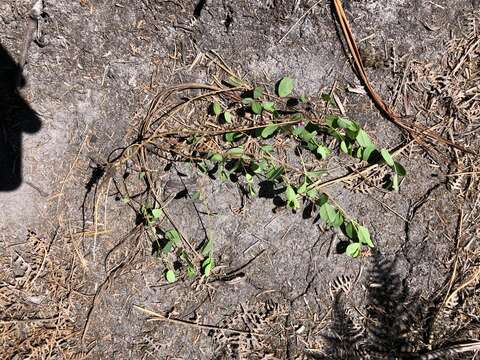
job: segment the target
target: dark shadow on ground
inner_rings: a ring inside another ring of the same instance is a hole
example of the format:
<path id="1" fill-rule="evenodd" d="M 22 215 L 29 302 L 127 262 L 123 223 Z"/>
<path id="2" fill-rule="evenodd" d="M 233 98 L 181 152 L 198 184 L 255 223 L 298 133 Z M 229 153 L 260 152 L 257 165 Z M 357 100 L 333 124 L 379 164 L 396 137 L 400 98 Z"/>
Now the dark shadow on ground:
<path id="1" fill-rule="evenodd" d="M 332 323 L 329 334 L 323 337 L 326 345 L 319 351 L 314 350 L 307 353 L 311 359 L 334 360 L 348 359 L 353 360 L 429 360 L 444 359 L 455 360 L 466 359 L 465 354 L 480 350 L 480 342 L 469 339 L 469 330 L 478 326 L 464 320 L 464 324 L 453 322 L 454 318 L 459 314 L 458 309 L 443 309 L 444 313 L 437 311 L 439 305 L 433 299 L 425 300 L 418 293 L 412 294 L 396 270 L 397 258 L 390 260 L 378 253 L 373 257 L 368 279 L 366 317 L 362 320 L 357 309 L 348 303 L 340 291 L 336 293 L 332 309 Z M 432 338 L 431 330 L 435 319 L 442 328 L 442 336 Z M 433 342 L 433 350 L 428 348 L 429 342 Z"/>
<path id="2" fill-rule="evenodd" d="M 25 86 L 26 82 L 23 76 L 21 67 L 15 62 L 6 49 L 0 44 L 0 191 L 9 191 L 17 189 L 22 184 L 22 132 L 34 133 L 40 130 L 41 126 L 41 121 L 37 114 L 20 95 L 19 89 Z"/>

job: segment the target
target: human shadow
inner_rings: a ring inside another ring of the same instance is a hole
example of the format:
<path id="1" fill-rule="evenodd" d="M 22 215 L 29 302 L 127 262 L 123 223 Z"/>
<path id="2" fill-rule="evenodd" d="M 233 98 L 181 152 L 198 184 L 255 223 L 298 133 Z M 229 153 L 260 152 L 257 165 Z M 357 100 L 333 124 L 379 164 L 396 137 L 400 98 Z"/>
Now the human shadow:
<path id="1" fill-rule="evenodd" d="M 41 122 L 38 115 L 20 95 L 19 90 L 26 85 L 26 81 L 22 73 L 22 69 L 10 55 L 6 49 L 0 43 L 0 191 L 11 191 L 16 189 L 22 184 L 22 133 L 34 133 L 39 131 L 41 127 Z"/>

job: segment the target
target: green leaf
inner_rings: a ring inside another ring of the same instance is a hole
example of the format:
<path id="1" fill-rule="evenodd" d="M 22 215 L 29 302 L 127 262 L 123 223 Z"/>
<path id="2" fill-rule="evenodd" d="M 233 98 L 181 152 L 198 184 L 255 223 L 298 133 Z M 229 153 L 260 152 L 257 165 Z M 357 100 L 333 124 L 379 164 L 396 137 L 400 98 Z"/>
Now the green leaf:
<path id="1" fill-rule="evenodd" d="M 326 203 L 321 206 L 320 207 L 319 214 L 321 219 L 325 221 L 327 223 L 329 223 L 329 219 L 328 214 L 326 209 L 325 204 L 329 204 L 327 203 Z"/>
<path id="2" fill-rule="evenodd" d="M 205 276 L 208 277 L 210 274 L 214 266 L 214 260 L 210 255 L 209 257 L 205 259 L 202 263 L 202 268 Z"/>
<path id="3" fill-rule="evenodd" d="M 221 181 L 224 182 L 225 182 L 230 179 L 229 178 L 230 175 L 228 173 L 223 170 L 220 171 L 220 176 L 219 176 Z"/>
<path id="4" fill-rule="evenodd" d="M 257 174 L 264 174 L 265 170 L 266 169 L 268 165 L 266 160 L 265 159 L 261 159 L 257 162 L 252 162 L 250 163 L 250 167 L 253 172 Z"/>
<path id="5" fill-rule="evenodd" d="M 347 128 L 345 133 L 347 138 L 351 140 L 352 142 L 356 139 L 359 129 L 354 130 L 348 129 Z"/>
<path id="6" fill-rule="evenodd" d="M 264 163 L 261 162 L 262 158 L 259 162 L 252 161 L 249 165 L 249 170 L 254 173 L 262 173 L 263 171 L 263 169 Z M 253 176 L 248 173 L 247 174 L 250 176 Z M 248 182 L 248 179 L 246 175 L 246 177 Z"/>
<path id="7" fill-rule="evenodd" d="M 262 106 L 259 102 L 255 101 L 254 101 L 252 102 L 251 103 L 251 108 L 254 114 L 260 114 L 262 110 Z"/>
<path id="8" fill-rule="evenodd" d="M 242 103 L 245 105 L 249 105 L 255 100 L 252 98 L 247 97 L 242 99 Z"/>
<path id="9" fill-rule="evenodd" d="M 297 136 L 303 141 L 307 143 L 311 141 L 317 134 L 317 132 L 316 131 L 310 132 L 306 130 L 303 126 L 298 126 L 294 128 L 293 133 L 299 135 L 295 135 Z"/>
<path id="10" fill-rule="evenodd" d="M 272 113 L 276 111 L 275 107 L 275 103 L 271 102 L 262 102 L 262 105 L 263 109 L 267 111 Z"/>
<path id="11" fill-rule="evenodd" d="M 346 118 L 342 117 L 338 117 L 337 120 L 337 127 L 343 128 L 346 129 L 351 129 L 353 126 L 354 128 L 354 123 L 350 120 Z"/>
<path id="12" fill-rule="evenodd" d="M 223 160 L 223 156 L 220 154 L 213 154 L 210 158 L 211 161 L 216 162 L 222 162 Z"/>
<path id="13" fill-rule="evenodd" d="M 335 127 L 337 126 L 333 126 L 336 124 L 338 117 L 333 115 L 329 115 L 325 117 L 325 123 L 330 127 Z"/>
<path id="14" fill-rule="evenodd" d="M 357 229 L 353 222 L 351 220 L 345 227 L 345 232 L 348 238 L 349 238 L 354 241 L 355 241 L 358 239 L 357 234 Z"/>
<path id="15" fill-rule="evenodd" d="M 366 132 L 362 129 L 360 129 L 356 137 L 356 140 L 359 145 L 366 148 L 372 146 L 373 144 L 370 138 Z"/>
<path id="16" fill-rule="evenodd" d="M 306 131 L 304 127 L 302 126 L 294 126 L 292 130 L 292 133 L 293 135 L 301 138 L 303 133 Z"/>
<path id="17" fill-rule="evenodd" d="M 327 201 L 320 206 L 320 216 L 327 224 L 332 225 L 336 224 L 338 221 L 337 216 L 337 212 L 335 208 L 331 206 Z"/>
<path id="18" fill-rule="evenodd" d="M 284 169 L 283 166 L 276 167 L 274 166 L 268 171 L 267 176 L 267 178 L 272 181 L 277 179 L 279 177 L 284 173 Z"/>
<path id="19" fill-rule="evenodd" d="M 352 243 L 347 246 L 346 250 L 346 254 L 349 256 L 354 258 L 359 256 L 360 254 L 361 244 L 356 242 L 357 243 Z"/>
<path id="20" fill-rule="evenodd" d="M 211 262 L 209 263 L 203 268 L 204 272 L 204 274 L 207 278 L 210 275 L 211 271 L 213 266 L 212 266 Z"/>
<path id="21" fill-rule="evenodd" d="M 328 196 L 324 193 L 322 193 L 320 197 L 318 202 L 318 206 L 320 206 L 320 207 L 326 203 L 328 202 Z"/>
<path id="22" fill-rule="evenodd" d="M 225 135 L 225 140 L 228 142 L 233 142 L 234 140 L 235 133 L 231 132 L 227 133 Z"/>
<path id="23" fill-rule="evenodd" d="M 398 162 L 394 162 L 394 169 L 397 175 L 398 174 L 400 176 L 406 176 L 406 171 L 404 167 L 399 163 Z"/>
<path id="24" fill-rule="evenodd" d="M 344 218 L 340 211 L 336 210 L 336 215 L 332 223 L 332 226 L 336 228 L 340 227 L 344 222 Z"/>
<path id="25" fill-rule="evenodd" d="M 394 175 L 393 173 L 392 182 L 392 187 L 393 191 L 397 192 L 399 189 L 398 175 L 395 173 Z"/>
<path id="26" fill-rule="evenodd" d="M 256 192 L 252 184 L 249 183 L 247 187 L 248 191 L 250 197 L 254 197 L 256 196 Z"/>
<path id="27" fill-rule="evenodd" d="M 374 247 L 374 245 L 372 241 L 368 230 L 366 227 L 359 225 L 357 228 L 357 234 L 359 242 L 368 246 L 372 248 Z"/>
<path id="28" fill-rule="evenodd" d="M 261 96 L 262 96 L 264 90 L 262 86 L 259 86 L 255 88 L 253 92 L 253 98 L 256 99 L 257 99 Z"/>
<path id="29" fill-rule="evenodd" d="M 283 97 L 285 97 L 291 94 L 293 90 L 294 86 L 294 80 L 288 77 L 283 77 L 280 81 L 278 85 L 278 96 Z"/>
<path id="30" fill-rule="evenodd" d="M 272 152 L 274 149 L 275 148 L 271 145 L 267 145 L 269 144 L 260 146 L 260 150 L 263 152 L 268 153 Z"/>
<path id="31" fill-rule="evenodd" d="M 244 134 L 235 132 L 229 132 L 224 135 L 226 141 L 229 142 L 233 142 L 238 140 L 244 136 Z"/>
<path id="32" fill-rule="evenodd" d="M 324 204 L 325 208 L 326 206 L 327 215 L 331 224 L 333 224 L 336 222 L 337 218 L 337 212 L 335 208 L 328 203 Z"/>
<path id="33" fill-rule="evenodd" d="M 172 251 L 173 245 L 172 241 L 168 241 L 162 249 L 162 254 L 164 254 L 168 253 Z"/>
<path id="34" fill-rule="evenodd" d="M 201 254 L 206 257 L 207 256 L 211 253 L 213 246 L 213 242 L 211 238 L 208 238 L 204 244 L 201 249 Z"/>
<path id="35" fill-rule="evenodd" d="M 201 173 L 205 173 L 204 174 L 208 172 L 208 168 L 204 161 L 196 163 L 197 167 Z"/>
<path id="36" fill-rule="evenodd" d="M 288 185 L 285 192 L 287 199 L 287 206 L 293 209 L 298 209 L 300 206 L 297 196 L 294 189 L 289 185 Z"/>
<path id="37" fill-rule="evenodd" d="M 170 283 L 172 283 L 176 282 L 176 275 L 174 271 L 172 270 L 168 270 L 165 274 L 165 276 L 166 280 Z"/>
<path id="38" fill-rule="evenodd" d="M 383 149 L 381 149 L 381 154 L 386 163 L 391 167 L 394 167 L 394 161 L 392 157 L 388 151 L 389 150 Z"/>
<path id="39" fill-rule="evenodd" d="M 201 199 L 201 192 L 199 191 L 194 191 L 193 193 L 192 191 L 191 197 L 193 201 L 197 201 Z"/>
<path id="40" fill-rule="evenodd" d="M 295 201 L 296 197 L 296 194 L 294 189 L 289 185 L 288 185 L 285 191 L 286 197 L 287 197 L 287 201 L 291 202 Z"/>
<path id="41" fill-rule="evenodd" d="M 292 120 L 300 121 L 305 119 L 304 115 L 300 113 L 296 113 L 292 115 Z"/>
<path id="42" fill-rule="evenodd" d="M 318 190 L 316 189 L 311 189 L 307 191 L 306 196 L 311 199 L 314 200 L 318 198 Z"/>
<path id="43" fill-rule="evenodd" d="M 308 101 L 306 96 L 305 95 L 301 95 L 299 98 L 299 101 L 302 103 L 306 103 Z"/>
<path id="44" fill-rule="evenodd" d="M 231 123 L 232 121 L 232 115 L 229 111 L 225 111 L 223 114 L 224 119 L 226 123 Z"/>
<path id="45" fill-rule="evenodd" d="M 316 170 L 314 171 L 307 171 L 305 174 L 309 179 L 316 178 L 320 177 L 326 174 L 326 171 L 324 170 Z"/>
<path id="46" fill-rule="evenodd" d="M 345 141 L 341 141 L 340 146 L 341 151 L 347 154 L 349 154 L 349 150 L 346 142 Z"/>
<path id="47" fill-rule="evenodd" d="M 174 244 L 178 244 L 181 240 L 180 236 L 177 230 L 175 229 L 171 229 L 166 232 L 165 233 L 165 238 L 170 241 Z"/>
<path id="48" fill-rule="evenodd" d="M 240 79 L 234 76 L 231 76 L 225 81 L 232 86 L 236 87 L 240 87 L 240 86 L 244 85 L 244 82 Z"/>
<path id="49" fill-rule="evenodd" d="M 194 278 L 197 274 L 195 269 L 192 265 L 188 265 L 187 270 L 187 277 L 190 279 Z"/>
<path id="50" fill-rule="evenodd" d="M 237 158 L 242 156 L 244 152 L 243 146 L 242 148 L 241 146 L 239 147 L 232 148 L 227 151 L 227 154 L 231 157 L 235 157 Z"/>
<path id="51" fill-rule="evenodd" d="M 279 127 L 278 125 L 274 124 L 270 124 L 268 125 L 262 129 L 261 133 L 261 137 L 265 139 L 272 135 Z"/>
<path id="52" fill-rule="evenodd" d="M 221 105 L 217 102 L 214 102 L 212 106 L 212 107 L 214 114 L 218 116 L 219 115 L 222 113 L 222 109 Z"/>
<path id="53" fill-rule="evenodd" d="M 322 100 L 324 100 L 324 101 L 333 105 L 337 105 L 336 104 L 332 97 L 328 94 L 325 93 L 321 95 Z"/>
<path id="54" fill-rule="evenodd" d="M 360 147 L 358 147 L 356 151 L 356 156 L 357 158 L 362 159 L 362 156 L 364 148 Z"/>
<path id="55" fill-rule="evenodd" d="M 302 195 L 306 194 L 307 190 L 307 187 L 308 185 L 306 181 L 304 181 L 297 190 L 297 193 Z"/>
<path id="56" fill-rule="evenodd" d="M 319 145 L 316 150 L 317 154 L 321 156 L 322 159 L 324 159 L 330 155 L 331 154 L 331 150 L 328 148 L 322 145 Z"/>
<path id="57" fill-rule="evenodd" d="M 371 145 L 367 147 L 363 150 L 362 158 L 364 161 L 368 161 L 371 155 L 376 149 L 375 145 Z"/>
<path id="58" fill-rule="evenodd" d="M 246 172 L 245 177 L 246 181 L 249 183 L 253 182 L 253 176 L 251 174 L 247 173 Z"/>
<path id="59" fill-rule="evenodd" d="M 152 214 L 153 217 L 157 219 L 161 217 L 164 214 L 162 209 L 160 208 L 156 208 L 158 209 L 153 209 L 151 210 Z"/>
<path id="60" fill-rule="evenodd" d="M 142 171 L 138 173 L 139 179 L 143 179 L 145 177 L 146 173 L 143 171 Z"/>

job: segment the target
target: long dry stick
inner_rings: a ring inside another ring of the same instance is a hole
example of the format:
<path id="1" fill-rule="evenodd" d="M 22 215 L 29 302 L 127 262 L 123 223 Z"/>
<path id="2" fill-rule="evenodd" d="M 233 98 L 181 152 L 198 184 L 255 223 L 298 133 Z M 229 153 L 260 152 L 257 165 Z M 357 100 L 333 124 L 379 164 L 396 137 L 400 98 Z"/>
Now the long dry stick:
<path id="1" fill-rule="evenodd" d="M 212 325 L 195 323 L 190 321 L 181 319 L 168 317 L 163 315 L 141 307 L 136 305 L 132 306 L 137 310 L 151 316 L 151 321 L 161 321 L 173 323 L 191 327 L 202 328 L 200 329 L 217 330 L 231 332 L 259 336 L 263 336 L 263 334 L 237 329 L 223 327 Z"/>
<path id="2" fill-rule="evenodd" d="M 431 139 L 450 146 L 466 153 L 476 154 L 472 151 L 454 143 L 442 137 L 437 134 L 419 126 L 420 125 L 412 126 L 407 124 L 401 120 L 399 115 L 385 103 L 373 87 L 370 82 L 362 61 L 358 47 L 356 43 L 344 10 L 341 0 L 333 0 L 334 8 L 344 37 L 353 60 L 354 68 L 358 76 L 366 88 L 372 100 L 386 118 L 397 126 L 406 131 L 411 136 L 414 138 L 419 135 L 423 138 L 427 137 Z M 420 138 L 415 140 L 419 142 Z"/>

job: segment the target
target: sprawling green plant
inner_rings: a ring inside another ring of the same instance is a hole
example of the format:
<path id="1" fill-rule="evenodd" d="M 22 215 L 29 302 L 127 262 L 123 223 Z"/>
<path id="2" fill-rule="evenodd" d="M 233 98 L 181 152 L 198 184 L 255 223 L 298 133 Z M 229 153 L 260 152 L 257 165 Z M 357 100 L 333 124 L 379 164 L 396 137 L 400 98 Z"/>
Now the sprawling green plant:
<path id="1" fill-rule="evenodd" d="M 143 124 L 139 140 L 128 149 L 138 154 L 140 171 L 138 176 L 146 182 L 148 191 L 155 206 L 141 205 L 139 214 L 155 245 L 155 253 L 165 259 L 173 254 L 183 263 L 188 277 L 193 277 L 200 272 L 207 277 L 215 266 L 212 241 L 208 238 L 198 252 L 184 240 L 178 228 L 160 229 L 158 225 L 164 217 L 163 205 L 153 190 L 152 180 L 148 172 L 148 158 L 155 157 L 192 163 L 200 173 L 226 181 L 234 181 L 240 186 L 245 196 L 252 197 L 260 196 L 280 199 L 285 207 L 295 211 L 302 209 L 322 220 L 326 226 L 341 230 L 350 241 L 345 250 L 346 255 L 358 257 L 364 248 L 373 248 L 374 244 L 368 229 L 349 215 L 326 191 L 326 186 L 349 177 L 368 175 L 368 170 L 378 167 L 388 169 L 383 187 L 396 192 L 399 187 L 399 179 L 407 174 L 402 165 L 395 161 L 388 150 L 377 147 L 363 128 L 352 119 L 332 111 L 320 117 L 310 110 L 312 103 L 306 96 L 293 96 L 295 81 L 285 76 L 276 84 L 275 91 L 269 92 L 264 86 L 251 86 L 237 77 L 232 75 L 215 86 L 195 84 L 174 90 L 179 91 L 206 89 L 210 91 L 193 97 L 185 97 L 159 115 L 148 116 Z M 324 180 L 329 174 L 325 165 L 335 154 L 350 157 L 358 164 L 364 164 L 364 169 L 336 179 Z M 200 109 L 208 109 L 208 114 L 199 115 L 200 121 L 189 123 L 176 121 L 175 115 L 181 111 L 188 112 L 190 107 L 190 113 Z M 167 260 L 165 277 L 170 283 L 177 279 L 172 260 Z M 325 103 L 327 110 L 336 106 L 334 98 L 324 93 L 321 101 Z M 199 192 L 189 194 L 192 200 L 200 198 Z M 169 96 L 176 91 L 168 91 Z"/>

